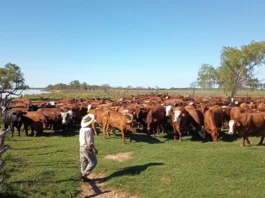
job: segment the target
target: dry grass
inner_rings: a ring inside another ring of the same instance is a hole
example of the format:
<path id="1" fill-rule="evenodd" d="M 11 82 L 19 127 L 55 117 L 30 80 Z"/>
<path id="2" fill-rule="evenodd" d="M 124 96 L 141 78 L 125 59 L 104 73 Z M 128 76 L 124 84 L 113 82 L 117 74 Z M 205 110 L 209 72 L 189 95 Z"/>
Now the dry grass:
<path id="1" fill-rule="evenodd" d="M 93 180 L 90 182 L 81 184 L 81 193 L 75 198 L 88 198 L 92 197 L 103 198 L 140 198 L 140 197 L 136 195 L 132 195 L 128 193 L 115 189 L 111 188 L 106 188 L 103 181 L 102 183 L 100 179 L 104 177 L 104 173 L 94 174 L 93 172 L 90 177 Z"/>
<path id="2" fill-rule="evenodd" d="M 168 177 L 162 176 L 164 177 L 161 177 L 160 181 L 166 183 L 170 183 L 172 180 Z"/>
<path id="3" fill-rule="evenodd" d="M 103 158 L 108 159 L 118 161 L 120 162 L 128 160 L 132 158 L 132 152 L 127 152 L 125 153 L 118 153 L 110 155 L 107 155 Z"/>

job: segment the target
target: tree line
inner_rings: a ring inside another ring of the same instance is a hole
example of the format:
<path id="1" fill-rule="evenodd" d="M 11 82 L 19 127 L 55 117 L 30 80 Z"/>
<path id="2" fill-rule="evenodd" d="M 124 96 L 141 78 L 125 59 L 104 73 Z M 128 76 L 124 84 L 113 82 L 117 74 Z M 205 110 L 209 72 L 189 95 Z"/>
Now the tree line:
<path id="1" fill-rule="evenodd" d="M 120 90 L 124 89 L 129 90 L 157 90 L 166 89 L 164 88 L 160 88 L 157 86 L 153 87 L 147 86 L 149 87 L 145 88 L 141 86 L 135 86 L 137 87 L 129 86 L 131 85 L 125 87 L 121 86 L 113 87 L 115 86 L 110 86 L 109 84 L 95 85 L 89 85 L 88 83 L 84 82 L 83 83 L 77 80 L 73 80 L 75 81 L 72 81 L 68 84 L 62 83 L 58 83 L 54 85 L 48 85 L 45 89 L 49 91 L 54 90 L 73 90 L 94 91 L 99 90 L 103 91 L 107 91 L 111 89 L 116 89 Z"/>

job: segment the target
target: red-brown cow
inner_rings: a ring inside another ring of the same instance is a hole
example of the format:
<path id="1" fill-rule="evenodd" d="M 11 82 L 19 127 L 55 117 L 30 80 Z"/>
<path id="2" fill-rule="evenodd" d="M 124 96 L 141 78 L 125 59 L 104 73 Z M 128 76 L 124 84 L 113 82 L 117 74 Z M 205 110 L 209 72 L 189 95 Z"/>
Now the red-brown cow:
<path id="1" fill-rule="evenodd" d="M 46 117 L 40 112 L 27 112 L 27 114 L 23 116 L 24 129 L 26 133 L 27 136 L 28 134 L 28 127 L 32 128 L 31 129 L 31 135 L 33 135 L 35 129 L 36 132 L 34 136 L 39 135 L 41 135 L 43 132 L 43 128 L 46 128 L 46 126 L 48 123 L 48 121 Z"/>
<path id="2" fill-rule="evenodd" d="M 63 112 L 60 108 L 41 108 L 37 110 L 37 112 L 41 112 L 44 116 L 48 118 L 48 124 L 52 124 L 53 126 L 53 130 L 54 128 L 55 132 L 59 132 L 59 125 L 60 127 L 63 121 L 63 116 L 61 116 L 66 114 L 65 119 L 67 118 L 67 113 Z"/>
<path id="3" fill-rule="evenodd" d="M 92 123 L 92 127 L 94 131 L 94 132 L 97 136 L 98 134 L 96 130 L 96 124 L 97 124 L 102 127 L 103 125 L 103 120 L 104 116 L 108 116 L 108 112 L 110 111 L 106 111 L 99 109 L 92 109 L 88 111 L 90 112 L 89 113 L 94 115 L 95 120 Z"/>
<path id="4" fill-rule="evenodd" d="M 118 128 L 121 131 L 122 135 L 122 142 L 124 145 L 125 141 L 125 132 L 129 132 L 129 131 L 134 133 L 136 132 L 135 123 L 127 117 L 121 113 L 112 111 L 109 111 L 108 114 L 103 117 L 103 126 L 104 138 L 106 138 L 106 133 L 109 129 L 109 125 L 110 126 L 114 128 Z M 131 136 L 129 133 L 129 138 L 131 142 Z"/>
<path id="5" fill-rule="evenodd" d="M 151 135 L 151 131 L 155 136 L 155 132 L 158 132 L 158 128 L 159 129 L 163 132 L 164 132 L 164 128 L 166 121 L 166 111 L 164 107 L 163 106 L 159 106 L 152 109 L 148 112 L 146 120 L 147 126 L 148 135 Z"/>
<path id="6" fill-rule="evenodd" d="M 258 145 L 262 145 L 264 140 L 265 134 L 265 122 L 264 117 L 265 119 L 265 114 L 263 113 L 242 113 L 235 119 L 234 130 L 234 131 L 238 133 L 242 138 L 242 141 L 241 146 L 245 146 L 245 142 L 246 140 L 249 145 L 250 143 L 250 142 L 248 138 L 252 133 L 252 135 L 261 136 L 260 143 L 259 141 Z M 229 133 L 232 134 L 234 133 Z"/>
<path id="7" fill-rule="evenodd" d="M 179 142 L 182 142 L 182 134 L 183 132 L 186 128 L 188 124 L 189 120 L 189 113 L 185 110 L 183 106 L 178 106 L 180 107 L 175 107 L 174 110 L 172 110 L 170 115 L 171 119 L 171 121 L 174 133 L 174 138 L 176 141 L 176 135 L 178 132 L 179 136 Z"/>
<path id="8" fill-rule="evenodd" d="M 218 141 L 219 134 L 220 134 L 223 122 L 223 113 L 222 108 L 216 105 L 216 106 L 211 107 L 210 109 L 205 112 L 204 117 L 204 123 L 205 129 L 207 133 L 211 134 L 213 141 L 216 142 Z"/>
<path id="9" fill-rule="evenodd" d="M 229 132 L 227 133 L 232 134 L 234 133 L 233 128 L 235 121 L 235 119 L 244 111 L 239 107 L 233 107 L 230 111 L 230 115 L 229 128 Z"/>

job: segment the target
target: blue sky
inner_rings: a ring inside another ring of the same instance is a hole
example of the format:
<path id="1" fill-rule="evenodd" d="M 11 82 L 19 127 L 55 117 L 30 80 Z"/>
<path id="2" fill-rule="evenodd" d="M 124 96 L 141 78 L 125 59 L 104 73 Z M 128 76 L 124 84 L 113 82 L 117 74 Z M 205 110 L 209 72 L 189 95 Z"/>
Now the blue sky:
<path id="1" fill-rule="evenodd" d="M 220 53 L 223 46 L 239 46 L 249 43 L 253 40 L 260 41 L 265 39 L 265 0 L 224 0 L 220 1 L 204 0 L 104 0 L 20 0 L 1 0 L 0 5 L 0 67 L 4 66 L 7 62 L 15 63 L 20 66 L 25 76 L 27 84 L 32 87 L 42 87 L 60 82 L 67 83 L 73 80 L 77 80 L 91 84 L 109 84 L 113 86 L 155 86 L 168 88 L 173 87 L 188 87 L 192 81 L 196 80 L 198 71 L 202 63 L 208 63 L 218 67 L 220 60 Z M 260 68 L 257 73 L 262 78 L 265 73 L 265 68 Z"/>

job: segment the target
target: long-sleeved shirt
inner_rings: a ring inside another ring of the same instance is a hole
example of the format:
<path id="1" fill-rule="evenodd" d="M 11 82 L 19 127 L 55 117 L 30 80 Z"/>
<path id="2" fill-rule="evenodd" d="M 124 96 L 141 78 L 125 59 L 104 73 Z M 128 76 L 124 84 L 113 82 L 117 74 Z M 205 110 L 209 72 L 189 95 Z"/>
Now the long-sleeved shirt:
<path id="1" fill-rule="evenodd" d="M 80 147 L 82 146 L 87 147 L 91 145 L 92 143 L 94 146 L 94 134 L 92 128 L 88 127 L 84 127 L 86 128 L 81 128 L 79 132 L 79 139 Z"/>

